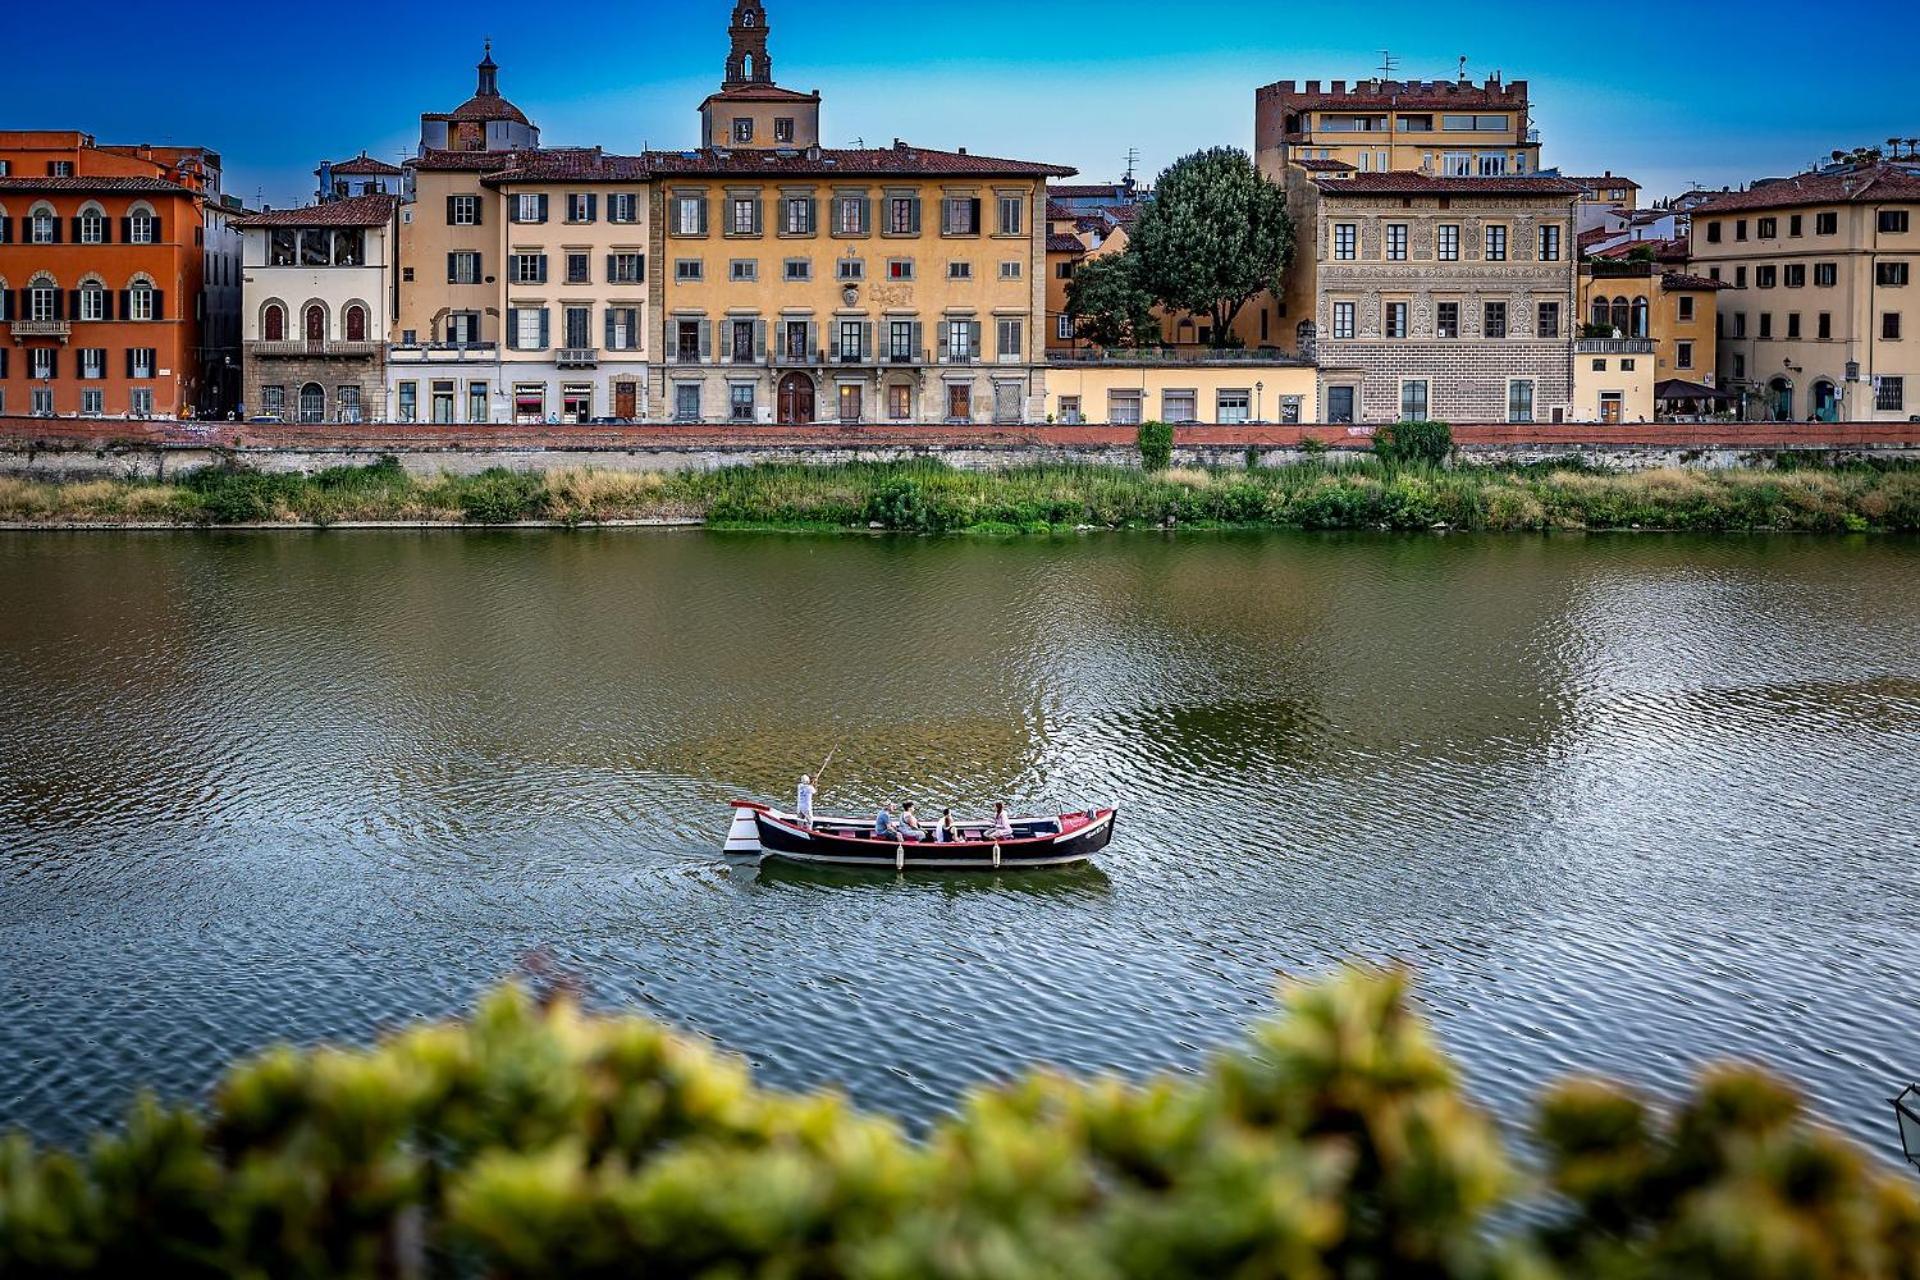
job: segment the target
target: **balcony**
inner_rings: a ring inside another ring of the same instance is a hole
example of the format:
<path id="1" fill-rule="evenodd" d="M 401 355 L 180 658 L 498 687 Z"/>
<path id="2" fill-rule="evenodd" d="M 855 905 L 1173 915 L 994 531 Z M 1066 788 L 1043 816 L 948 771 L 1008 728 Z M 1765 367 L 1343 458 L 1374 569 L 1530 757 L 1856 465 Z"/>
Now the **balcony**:
<path id="1" fill-rule="evenodd" d="M 568 347 L 559 350 L 556 357 L 556 365 L 560 368 L 596 368 L 599 361 L 599 352 L 597 348 L 585 347 Z"/>
<path id="2" fill-rule="evenodd" d="M 1655 347 L 1651 338 L 1580 338 L 1575 343 L 1576 351 L 1581 354 L 1600 355 L 1634 355 L 1651 354 Z"/>
<path id="3" fill-rule="evenodd" d="M 826 353 L 818 349 L 808 350 L 803 346 L 798 348 L 789 346 L 785 349 L 776 349 L 769 352 L 768 365 L 775 367 L 815 367 L 827 363 Z"/>
<path id="4" fill-rule="evenodd" d="M 389 349 L 389 360 L 394 363 L 462 363 L 474 361 L 491 361 L 498 358 L 498 344 L 491 342 L 459 343 L 427 343 L 396 344 Z"/>
<path id="5" fill-rule="evenodd" d="M 1235 366 L 1240 365 L 1288 365 L 1311 366 L 1311 361 L 1287 355 L 1276 349 L 1222 349 L 1206 348 L 1190 350 L 1162 347 L 1122 348 L 1103 349 L 1090 347 L 1047 352 L 1047 362 L 1058 365 L 1091 364 L 1196 366 L 1203 365 Z"/>
<path id="6" fill-rule="evenodd" d="M 10 329 L 15 339 L 31 337 L 55 337 L 63 339 L 68 338 L 71 332 L 71 323 L 63 320 L 50 320 L 38 321 L 17 319 L 10 322 Z"/>
<path id="7" fill-rule="evenodd" d="M 908 348 L 892 348 L 882 354 L 881 363 L 893 366 L 925 365 L 931 363 L 931 352 L 925 349 L 916 350 Z"/>
<path id="8" fill-rule="evenodd" d="M 366 340 L 296 340 L 292 341 L 256 341 L 246 344 L 247 354 L 262 358 L 308 358 L 313 357 L 362 358 L 380 355 L 386 345 L 382 342 Z"/>
<path id="9" fill-rule="evenodd" d="M 982 360 L 979 352 L 969 351 L 958 351 L 950 349 L 938 352 L 938 363 L 942 365 L 953 365 L 968 366 L 976 364 Z"/>

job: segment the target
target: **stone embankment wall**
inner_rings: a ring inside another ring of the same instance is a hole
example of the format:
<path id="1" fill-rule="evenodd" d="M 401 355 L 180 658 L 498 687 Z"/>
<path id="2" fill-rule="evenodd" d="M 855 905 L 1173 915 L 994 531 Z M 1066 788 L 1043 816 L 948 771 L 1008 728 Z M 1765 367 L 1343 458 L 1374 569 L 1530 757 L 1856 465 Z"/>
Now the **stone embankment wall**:
<path id="1" fill-rule="evenodd" d="M 415 475 L 472 474 L 494 467 L 534 471 L 574 468 L 632 471 L 708 469 L 767 462 L 825 465 L 848 462 L 937 459 L 959 468 L 992 469 L 1052 462 L 1129 465 L 1137 462 L 1133 428 L 1122 426 L 976 426 L 922 425 L 486 427 L 413 425 L 309 426 L 0 418 L 0 473 L 46 479 L 167 478 L 203 466 L 225 464 L 272 472 L 307 472 L 394 456 Z M 1575 457 L 1592 466 L 1624 471 L 1668 467 L 1718 468 L 1773 465 L 1780 454 L 1813 454 L 1829 460 L 1920 459 L 1920 424 L 1709 424 L 1620 425 L 1464 424 L 1453 427 L 1463 464 L 1520 464 Z M 1336 462 L 1368 451 L 1369 436 L 1344 426 L 1191 426 L 1177 429 L 1174 462 L 1186 466 L 1244 466 L 1251 451 L 1263 465 L 1282 465 L 1319 455 Z"/>

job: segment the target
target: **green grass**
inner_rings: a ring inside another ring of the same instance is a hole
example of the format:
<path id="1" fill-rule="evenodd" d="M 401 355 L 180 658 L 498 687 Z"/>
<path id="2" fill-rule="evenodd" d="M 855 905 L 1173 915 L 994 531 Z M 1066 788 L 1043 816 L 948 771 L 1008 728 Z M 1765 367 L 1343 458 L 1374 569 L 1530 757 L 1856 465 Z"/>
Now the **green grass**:
<path id="1" fill-rule="evenodd" d="M 1557 529 L 1786 530 L 1837 532 L 1920 530 L 1920 467 L 1897 465 L 1701 471 L 1676 469 L 1618 474 L 1572 465 L 1495 469 L 1392 465 L 1374 459 L 1265 468 L 1176 469 L 1153 473 L 1122 467 L 1043 465 L 992 472 L 960 471 L 938 463 L 857 463 L 826 467 L 764 465 L 705 472 L 639 474 L 583 470 L 525 473 L 496 469 L 474 476 L 412 477 L 392 458 L 373 465 L 292 477 L 218 468 L 192 473 L 170 484 L 100 481 L 64 484 L 0 478 L 0 519 L 205 524 L 431 520 L 484 525 L 529 520 L 579 524 L 626 519 L 701 519 L 714 527 L 805 530 L 878 528 L 902 532 L 996 536 L 1054 535 L 1083 528 L 1233 528 L 1535 531 Z"/>

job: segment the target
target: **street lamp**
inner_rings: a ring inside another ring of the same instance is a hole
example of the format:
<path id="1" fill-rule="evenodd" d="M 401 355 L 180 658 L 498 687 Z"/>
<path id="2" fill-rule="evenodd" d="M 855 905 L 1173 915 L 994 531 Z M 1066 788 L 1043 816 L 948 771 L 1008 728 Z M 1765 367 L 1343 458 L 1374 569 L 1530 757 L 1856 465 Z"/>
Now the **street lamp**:
<path id="1" fill-rule="evenodd" d="M 1254 417 L 1253 419 L 1256 424 L 1264 422 L 1263 411 L 1263 397 L 1264 385 L 1263 381 L 1256 381 L 1255 392 Z"/>
<path id="2" fill-rule="evenodd" d="M 1911 1085 L 1892 1101 L 1896 1113 L 1904 1155 L 1908 1161 L 1920 1168 L 1920 1085 Z"/>

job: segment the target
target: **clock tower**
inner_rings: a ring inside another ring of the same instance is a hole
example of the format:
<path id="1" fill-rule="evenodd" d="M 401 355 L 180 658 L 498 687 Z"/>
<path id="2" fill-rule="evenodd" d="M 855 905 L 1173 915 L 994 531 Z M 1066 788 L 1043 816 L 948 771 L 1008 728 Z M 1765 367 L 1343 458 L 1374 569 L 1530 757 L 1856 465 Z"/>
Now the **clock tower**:
<path id="1" fill-rule="evenodd" d="M 773 79 L 767 12 L 761 0 L 736 0 L 729 29 L 730 45 L 722 87 L 700 105 L 703 148 L 753 150 L 804 149 L 819 146 L 820 93 L 802 93 L 780 87 Z"/>
<path id="2" fill-rule="evenodd" d="M 724 84 L 727 88 L 748 84 L 773 84 L 771 62 L 768 52 L 768 29 L 764 6 L 757 0 L 740 0 L 735 7 L 730 31 L 731 51 L 726 64 Z"/>

